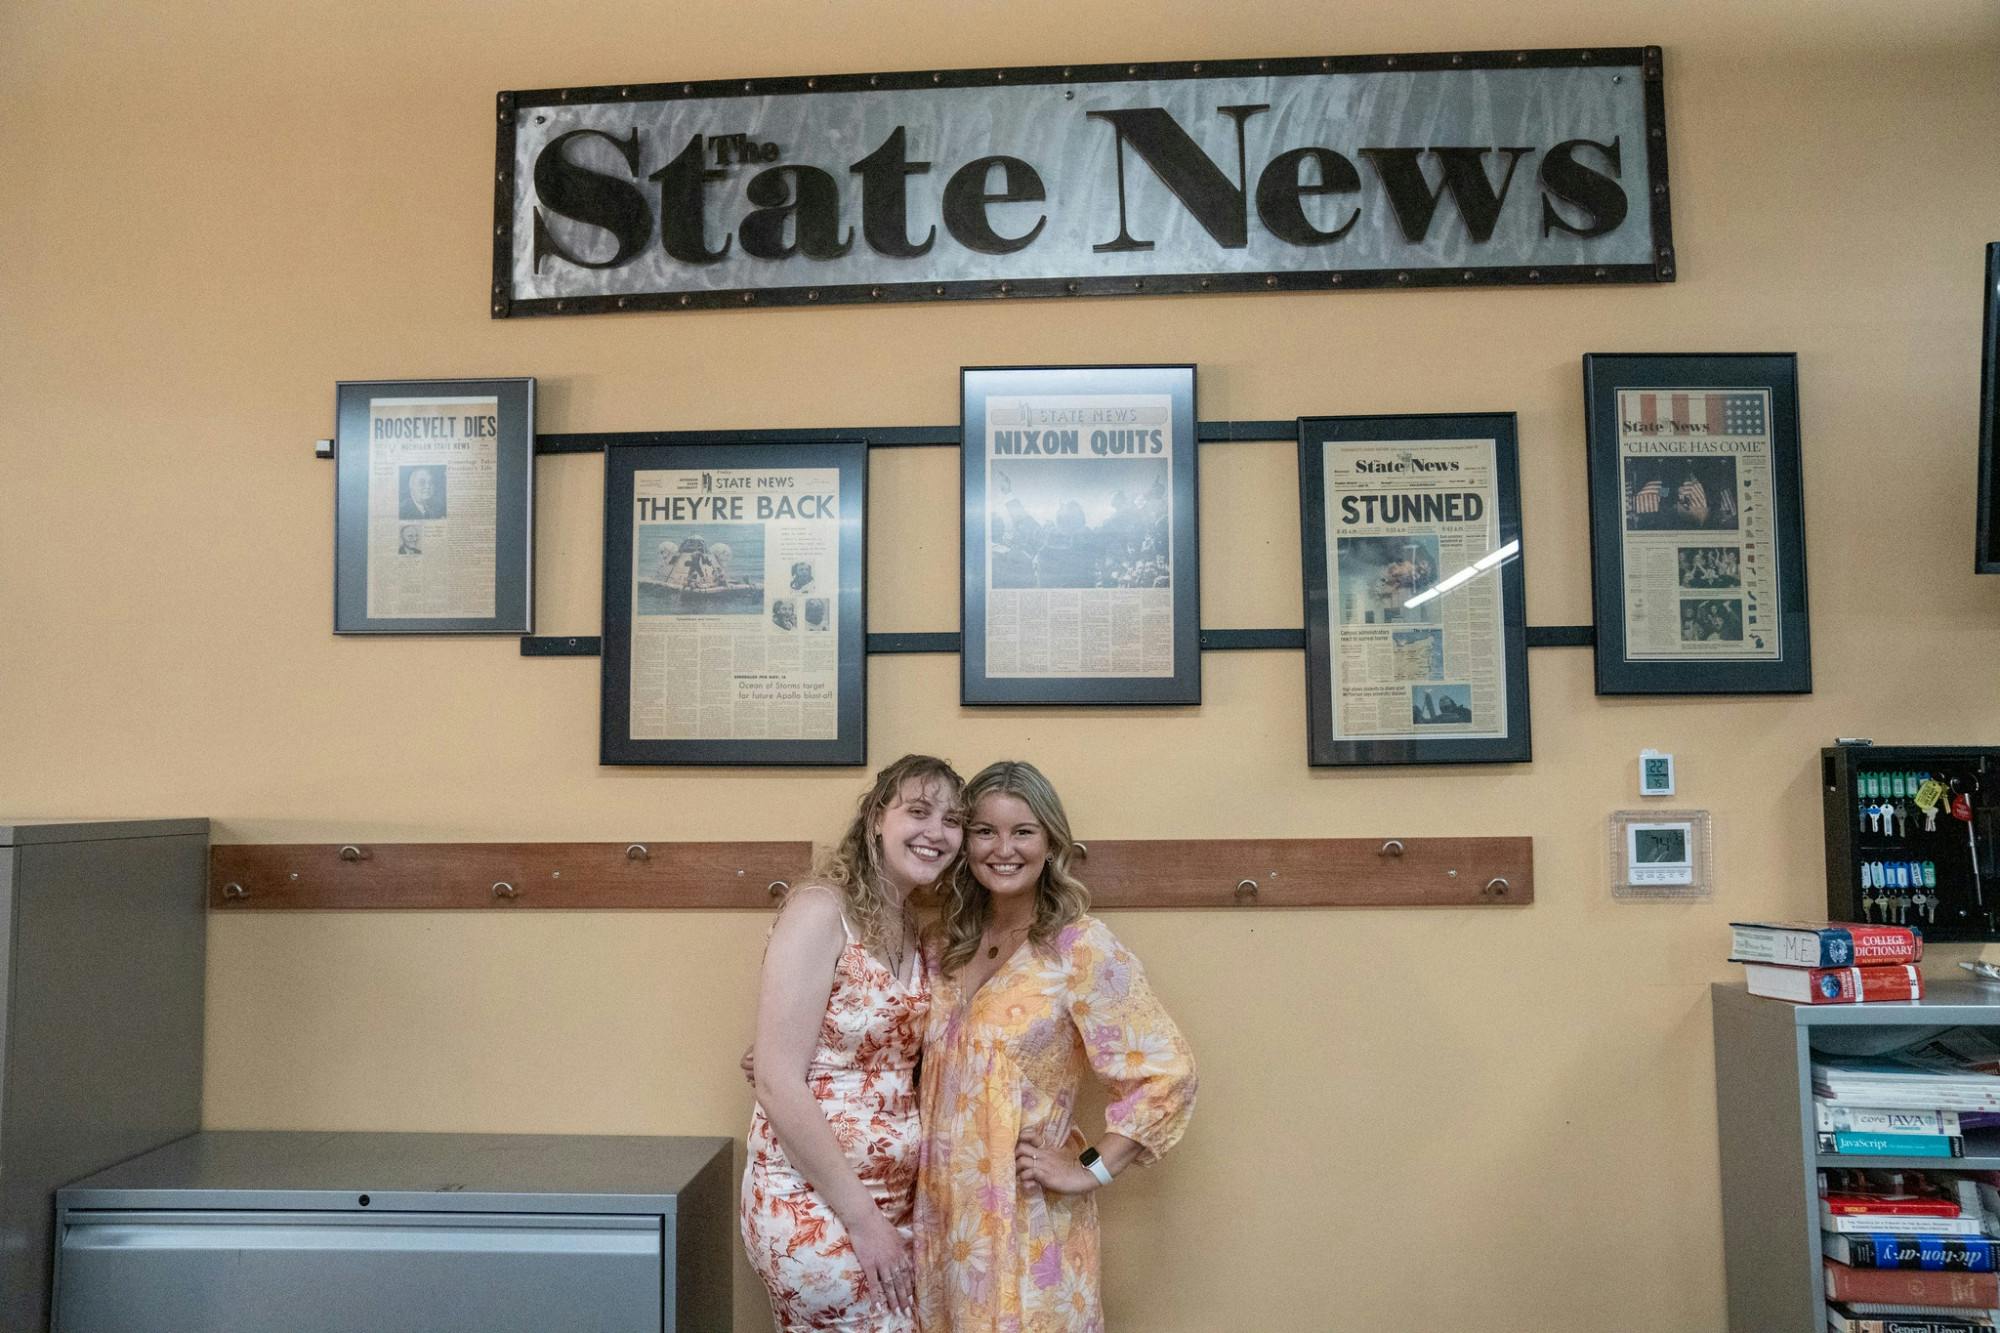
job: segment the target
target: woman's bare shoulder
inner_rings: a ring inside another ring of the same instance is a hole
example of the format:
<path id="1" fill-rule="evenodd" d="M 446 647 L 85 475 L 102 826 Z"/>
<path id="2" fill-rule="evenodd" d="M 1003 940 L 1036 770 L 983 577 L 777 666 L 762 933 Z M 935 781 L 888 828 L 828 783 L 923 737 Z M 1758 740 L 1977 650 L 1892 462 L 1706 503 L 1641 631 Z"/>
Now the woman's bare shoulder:
<path id="1" fill-rule="evenodd" d="M 779 921 L 785 928 L 818 931 L 830 930 L 845 935 L 845 899 L 835 886 L 819 882 L 807 882 L 794 887 L 787 895 L 779 911 Z"/>

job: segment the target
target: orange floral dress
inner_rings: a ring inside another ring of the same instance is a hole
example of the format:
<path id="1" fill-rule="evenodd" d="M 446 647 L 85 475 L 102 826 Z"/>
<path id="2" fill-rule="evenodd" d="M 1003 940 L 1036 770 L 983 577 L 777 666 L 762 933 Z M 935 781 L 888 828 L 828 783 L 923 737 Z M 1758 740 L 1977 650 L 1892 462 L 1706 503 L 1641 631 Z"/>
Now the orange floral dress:
<path id="1" fill-rule="evenodd" d="M 847 929 L 848 941 L 839 957 L 807 1081 L 850 1166 L 888 1220 L 909 1236 L 919 1133 L 915 1083 L 931 993 L 921 958 L 907 987 Z M 914 1333 L 911 1316 L 894 1314 L 866 1284 L 844 1224 L 788 1159 L 760 1104 L 753 1113 L 740 1204 L 741 1228 L 749 1260 L 769 1291 L 776 1327 L 784 1333 L 829 1329 L 838 1333 Z"/>
<path id="2" fill-rule="evenodd" d="M 1052 1195 L 1018 1181 L 1014 1148 L 1024 1133 L 1083 1147 L 1071 1123 L 1085 1073 L 1093 1074 L 1110 1092 L 1106 1129 L 1140 1143 L 1140 1162 L 1152 1162 L 1179 1140 L 1191 1115 L 1198 1083 L 1190 1048 L 1148 985 L 1136 958 L 1097 919 L 1086 916 L 1062 930 L 1047 951 L 1024 945 L 969 999 L 938 966 L 937 943 L 930 944 L 932 997 L 921 1091 L 923 1134 L 915 1215 L 918 1327 L 925 1333 L 1103 1333 L 1095 1197 Z"/>

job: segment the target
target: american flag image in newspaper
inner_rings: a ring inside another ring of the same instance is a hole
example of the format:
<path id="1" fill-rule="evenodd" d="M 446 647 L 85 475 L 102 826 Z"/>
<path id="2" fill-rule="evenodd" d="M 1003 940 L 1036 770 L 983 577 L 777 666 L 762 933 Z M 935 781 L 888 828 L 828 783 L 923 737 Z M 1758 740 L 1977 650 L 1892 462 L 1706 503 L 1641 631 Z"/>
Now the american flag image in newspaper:
<path id="1" fill-rule="evenodd" d="M 1647 427 L 1667 425 L 1679 430 L 1694 430 L 1709 435 L 1760 436 L 1765 433 L 1765 396 L 1759 392 L 1663 393 L 1643 392 L 1637 395 L 1640 422 Z"/>

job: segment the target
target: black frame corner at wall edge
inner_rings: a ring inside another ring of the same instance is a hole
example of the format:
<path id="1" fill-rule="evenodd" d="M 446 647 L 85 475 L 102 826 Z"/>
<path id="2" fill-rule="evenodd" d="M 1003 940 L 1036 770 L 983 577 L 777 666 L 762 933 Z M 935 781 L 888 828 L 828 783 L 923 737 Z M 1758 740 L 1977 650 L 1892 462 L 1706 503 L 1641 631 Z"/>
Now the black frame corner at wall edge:
<path id="1" fill-rule="evenodd" d="M 1975 572 L 1983 574 L 2000 574 L 2000 241 L 1986 245 L 1983 320 Z"/>

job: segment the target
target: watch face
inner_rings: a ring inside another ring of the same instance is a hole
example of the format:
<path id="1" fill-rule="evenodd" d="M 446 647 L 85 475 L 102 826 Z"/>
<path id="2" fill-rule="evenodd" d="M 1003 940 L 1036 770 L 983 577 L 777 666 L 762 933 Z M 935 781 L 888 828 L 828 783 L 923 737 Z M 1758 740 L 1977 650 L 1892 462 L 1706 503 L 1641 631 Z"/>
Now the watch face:
<path id="1" fill-rule="evenodd" d="M 1099 1160 L 1100 1155 L 1094 1147 L 1088 1147 L 1079 1155 L 1079 1162 L 1087 1168 Z"/>

